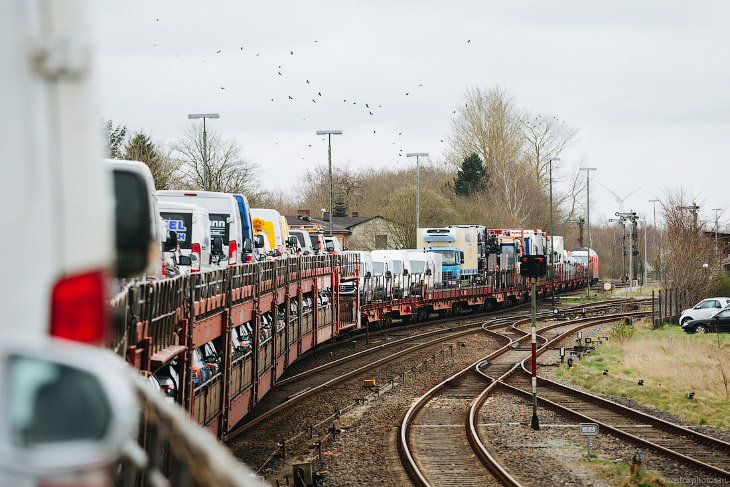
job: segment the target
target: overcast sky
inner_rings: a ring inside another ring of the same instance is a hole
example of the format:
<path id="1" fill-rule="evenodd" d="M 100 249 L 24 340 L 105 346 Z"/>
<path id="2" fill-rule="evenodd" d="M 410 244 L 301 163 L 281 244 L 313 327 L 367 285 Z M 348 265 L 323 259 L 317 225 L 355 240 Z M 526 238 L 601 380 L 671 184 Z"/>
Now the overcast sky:
<path id="1" fill-rule="evenodd" d="M 433 161 L 440 161 L 453 112 L 467 87 L 489 88 L 497 85 L 509 91 L 524 110 L 556 116 L 579 129 L 579 141 L 562 155 L 566 177 L 575 171 L 581 158 L 599 170 L 591 174 L 591 221 L 605 220 L 619 209 L 614 197 L 596 182 L 604 184 L 622 197 L 640 187 L 624 204 L 651 217 L 651 200 L 680 185 L 697 196 L 703 218 L 715 219 L 711 208 L 729 208 L 728 147 L 730 131 L 730 3 L 725 1 L 590 2 L 584 1 L 459 2 L 429 1 L 197 1 L 146 1 L 98 2 L 92 18 L 97 40 L 97 60 L 101 117 L 150 133 L 155 139 L 171 142 L 180 134 L 190 112 L 219 112 L 221 117 L 208 126 L 241 143 L 246 158 L 259 164 L 264 188 L 289 191 L 306 169 L 326 162 L 326 141 L 314 134 L 317 129 L 341 129 L 345 134 L 333 138 L 333 164 L 349 163 L 353 168 L 415 164 L 399 152 L 430 152 Z M 720 226 L 730 220 L 726 211 Z"/>

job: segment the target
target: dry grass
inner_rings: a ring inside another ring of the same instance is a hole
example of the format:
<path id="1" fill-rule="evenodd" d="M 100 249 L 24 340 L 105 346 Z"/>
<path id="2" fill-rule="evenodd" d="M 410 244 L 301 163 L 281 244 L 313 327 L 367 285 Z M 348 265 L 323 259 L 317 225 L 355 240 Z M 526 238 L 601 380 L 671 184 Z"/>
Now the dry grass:
<path id="1" fill-rule="evenodd" d="M 730 374 L 730 334 L 686 335 L 678 326 L 665 326 L 657 330 L 651 330 L 647 324 L 639 325 L 635 336 L 622 346 L 606 345 L 578 363 L 577 367 L 569 371 L 561 370 L 561 375 L 569 375 L 574 382 L 595 391 L 628 397 L 648 405 L 671 412 L 694 424 L 705 424 L 730 429 L 730 395 L 728 390 Z M 694 399 L 687 399 L 687 392 L 695 392 Z M 608 369 L 608 376 L 602 376 L 602 369 Z M 643 379 L 644 386 L 637 385 L 638 379 Z"/>

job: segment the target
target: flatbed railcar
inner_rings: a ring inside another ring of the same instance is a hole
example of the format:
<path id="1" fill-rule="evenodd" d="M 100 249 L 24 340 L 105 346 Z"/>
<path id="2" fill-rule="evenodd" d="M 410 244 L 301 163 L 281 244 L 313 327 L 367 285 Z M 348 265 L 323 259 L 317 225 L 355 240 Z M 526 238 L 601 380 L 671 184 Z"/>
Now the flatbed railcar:
<path id="1" fill-rule="evenodd" d="M 162 280 L 129 283 L 111 302 L 117 317 L 107 345 L 145 374 L 153 374 L 168 366 L 175 370 L 177 388 L 168 395 L 190 413 L 193 419 L 220 438 L 224 438 L 273 386 L 292 362 L 318 344 L 361 328 L 365 324 L 389 322 L 396 318 L 408 321 L 436 313 L 442 316 L 472 310 L 484 310 L 527 302 L 530 288 L 516 270 L 488 271 L 479 284 L 429 289 L 423 276 L 416 274 L 401 275 L 396 287 L 392 276 L 360 276 L 360 254 L 347 252 L 342 254 L 281 258 L 269 261 L 244 264 Z M 556 266 L 555 293 L 585 285 L 585 268 L 562 264 Z M 551 292 L 550 280 L 538 281 L 537 294 L 543 297 Z M 365 288 L 341 297 L 339 291 L 343 283 Z M 392 293 L 397 288 L 412 290 L 407 293 Z M 365 291 L 369 288 L 380 289 L 377 293 Z"/>

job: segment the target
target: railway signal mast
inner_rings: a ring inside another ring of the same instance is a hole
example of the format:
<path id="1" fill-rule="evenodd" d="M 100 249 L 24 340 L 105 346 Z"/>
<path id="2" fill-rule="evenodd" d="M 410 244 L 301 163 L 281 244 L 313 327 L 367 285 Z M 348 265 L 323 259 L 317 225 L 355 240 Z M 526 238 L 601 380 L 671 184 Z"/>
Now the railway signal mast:
<path id="1" fill-rule="evenodd" d="M 526 255 L 521 258 L 520 271 L 521 275 L 530 278 L 531 286 L 531 332 L 532 354 L 532 396 L 533 412 L 531 426 L 534 430 L 540 430 L 537 413 L 536 349 L 536 279 L 544 277 L 547 273 L 547 260 L 545 255 Z"/>
<path id="2" fill-rule="evenodd" d="M 638 250 L 635 250 L 635 245 L 637 245 L 637 223 L 638 217 L 636 212 L 631 211 L 626 213 L 616 212 L 615 216 L 619 217 L 619 220 L 609 219 L 609 222 L 619 221 L 623 227 L 625 221 L 631 221 L 632 225 L 629 234 L 629 247 L 630 251 L 629 256 L 629 290 L 633 291 L 634 270 L 633 259 L 634 255 L 638 255 Z"/>

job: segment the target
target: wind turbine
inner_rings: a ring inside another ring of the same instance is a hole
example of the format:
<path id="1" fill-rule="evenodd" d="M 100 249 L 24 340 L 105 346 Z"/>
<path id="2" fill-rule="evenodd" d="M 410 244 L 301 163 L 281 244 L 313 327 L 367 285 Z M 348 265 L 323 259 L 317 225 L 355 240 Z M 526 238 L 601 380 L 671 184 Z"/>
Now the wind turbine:
<path id="1" fill-rule="evenodd" d="M 619 205 L 619 212 L 624 213 L 624 201 L 644 186 L 644 184 L 641 185 L 634 190 L 629 193 L 624 197 L 622 198 L 617 194 L 610 189 L 605 185 L 599 181 L 598 183 L 602 186 L 613 195 L 614 195 Z"/>

